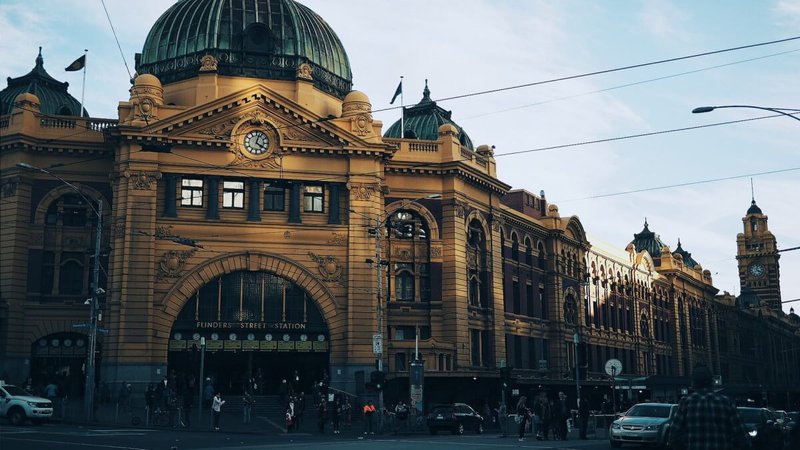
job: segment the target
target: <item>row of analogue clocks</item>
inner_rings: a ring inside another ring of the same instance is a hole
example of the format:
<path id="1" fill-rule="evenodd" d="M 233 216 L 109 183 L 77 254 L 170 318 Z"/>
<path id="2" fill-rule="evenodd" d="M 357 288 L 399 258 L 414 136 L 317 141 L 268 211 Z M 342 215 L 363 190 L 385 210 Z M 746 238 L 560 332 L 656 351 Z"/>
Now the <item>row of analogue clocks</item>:
<path id="1" fill-rule="evenodd" d="M 173 334 L 173 340 L 180 340 L 184 338 L 181 332 L 177 332 Z M 269 341 L 275 340 L 273 334 L 264 334 L 264 340 Z M 245 337 L 249 341 L 254 341 L 256 337 L 255 333 L 250 333 Z M 237 340 L 239 336 L 235 333 L 230 333 L 228 336 L 229 340 Z M 284 341 L 290 341 L 291 339 L 290 334 L 283 334 L 280 338 Z M 212 333 L 210 337 L 213 341 L 219 340 L 219 333 Z M 198 341 L 202 338 L 199 333 L 194 333 L 192 337 L 193 340 Z M 317 341 L 322 342 L 326 339 L 322 333 L 316 336 Z M 300 341 L 307 341 L 309 337 L 307 334 L 300 334 Z"/>

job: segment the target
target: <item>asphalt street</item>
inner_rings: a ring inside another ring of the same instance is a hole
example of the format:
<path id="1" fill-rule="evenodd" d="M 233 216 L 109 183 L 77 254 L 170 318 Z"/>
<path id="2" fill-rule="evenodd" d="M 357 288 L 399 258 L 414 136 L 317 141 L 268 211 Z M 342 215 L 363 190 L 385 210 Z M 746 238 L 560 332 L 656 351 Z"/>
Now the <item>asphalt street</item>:
<path id="1" fill-rule="evenodd" d="M 235 433 L 200 431 L 189 432 L 166 429 L 151 430 L 147 429 L 94 426 L 88 427 L 69 424 L 47 424 L 39 426 L 14 427 L 0 422 L 0 447 L 4 450 L 76 450 L 98 449 L 121 450 L 218 450 L 301 449 L 373 449 L 377 446 L 380 450 L 421 449 L 452 450 L 476 450 L 498 448 L 530 448 L 592 450 L 610 448 L 606 440 L 535 441 L 530 439 L 520 442 L 514 437 L 501 438 L 494 434 L 454 436 L 442 434 L 434 436 L 420 434 L 405 436 L 361 436 L 355 433 L 338 435 L 302 433 L 284 434 L 265 429 L 263 433 Z"/>

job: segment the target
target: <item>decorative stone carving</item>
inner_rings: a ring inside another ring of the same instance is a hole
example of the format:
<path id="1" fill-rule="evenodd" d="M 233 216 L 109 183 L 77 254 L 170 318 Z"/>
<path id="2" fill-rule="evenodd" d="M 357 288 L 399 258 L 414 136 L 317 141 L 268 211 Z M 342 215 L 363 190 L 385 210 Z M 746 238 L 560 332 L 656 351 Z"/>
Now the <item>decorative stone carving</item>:
<path id="1" fill-rule="evenodd" d="M 157 278 L 159 280 L 166 278 L 179 278 L 185 266 L 187 261 L 198 249 L 192 248 L 191 250 L 181 251 L 171 250 L 166 252 L 162 257 L 158 267 Z"/>
<path id="2" fill-rule="evenodd" d="M 200 60 L 201 66 L 199 70 L 201 72 L 216 72 L 218 69 L 218 60 L 213 56 L 209 54 L 204 55 Z"/>
<path id="3" fill-rule="evenodd" d="M 342 246 L 346 245 L 347 241 L 347 238 L 345 234 L 341 233 L 334 233 L 336 232 L 332 233 L 332 237 L 326 242 L 331 245 Z"/>
<path id="4" fill-rule="evenodd" d="M 164 238 L 175 236 L 172 232 L 172 226 L 170 225 L 166 226 L 162 225 L 160 225 L 156 227 L 156 229 L 154 235 L 157 239 L 166 239 Z"/>
<path id="5" fill-rule="evenodd" d="M 366 201 L 370 200 L 375 193 L 378 188 L 377 185 L 356 184 L 349 186 L 355 200 Z"/>
<path id="6" fill-rule="evenodd" d="M 293 235 L 292 231 L 288 231 L 288 230 L 284 232 L 283 237 L 286 239 L 291 239 Z"/>
<path id="7" fill-rule="evenodd" d="M 234 117 L 226 121 L 219 123 L 213 125 L 207 128 L 201 129 L 199 132 L 200 134 L 212 136 L 219 139 L 230 139 L 232 131 L 234 126 L 242 119 L 238 117 Z"/>
<path id="8" fill-rule="evenodd" d="M 401 261 L 411 261 L 412 259 L 412 254 L 410 250 L 409 249 L 401 248 L 395 248 L 394 254 L 395 258 L 396 258 Z"/>
<path id="9" fill-rule="evenodd" d="M 158 108 L 164 104 L 163 91 L 160 80 L 155 76 L 148 74 L 144 74 L 137 76 L 134 80 L 134 85 L 130 90 L 131 96 L 129 101 L 131 106 L 130 112 L 123 122 L 134 126 L 144 126 L 149 125 L 151 121 L 158 119 Z"/>
<path id="10" fill-rule="evenodd" d="M 466 252 L 467 260 L 467 269 L 473 270 L 477 269 L 478 264 L 477 251 L 471 247 L 467 246 Z"/>
<path id="11" fill-rule="evenodd" d="M 115 238 L 125 237 L 124 236 L 126 232 L 126 225 L 124 221 L 123 220 L 119 220 L 113 225 L 112 230 L 112 236 Z"/>
<path id="12" fill-rule="evenodd" d="M 295 128 L 286 128 L 282 133 L 283 138 L 286 140 L 296 141 L 313 142 L 315 139 L 310 135 Z"/>
<path id="13" fill-rule="evenodd" d="M 454 204 L 457 217 L 462 218 L 466 218 L 468 210 L 469 210 L 469 205 L 465 202 L 457 200 L 455 200 Z"/>
<path id="14" fill-rule="evenodd" d="M 252 113 L 246 117 L 250 124 L 255 125 L 262 125 L 268 122 L 267 120 L 267 116 L 264 112 L 260 111 L 256 111 Z"/>
<path id="15" fill-rule="evenodd" d="M 311 65 L 307 63 L 303 63 L 298 66 L 296 73 L 296 78 L 305 80 L 313 81 L 313 69 Z"/>
<path id="16" fill-rule="evenodd" d="M 6 181 L 2 186 L 2 194 L 3 198 L 11 197 L 15 195 L 18 187 L 18 182 L 14 180 Z"/>
<path id="17" fill-rule="evenodd" d="M 351 131 L 359 136 L 366 136 L 371 135 L 373 131 L 372 124 L 372 118 L 371 114 L 365 114 L 360 114 L 352 118 L 351 119 Z"/>
<path id="18" fill-rule="evenodd" d="M 438 246 L 432 246 L 430 249 L 430 254 L 431 258 L 438 258 L 442 256 L 442 247 Z"/>
<path id="19" fill-rule="evenodd" d="M 160 172 L 133 172 L 126 170 L 122 173 L 126 178 L 130 179 L 134 189 L 139 190 L 150 190 L 153 186 L 154 181 L 161 179 L 162 175 Z"/>
<path id="20" fill-rule="evenodd" d="M 316 254 L 312 252 L 308 252 L 308 256 L 318 264 L 318 271 L 325 282 L 340 282 L 343 269 L 336 257 L 328 255 L 326 256 Z"/>

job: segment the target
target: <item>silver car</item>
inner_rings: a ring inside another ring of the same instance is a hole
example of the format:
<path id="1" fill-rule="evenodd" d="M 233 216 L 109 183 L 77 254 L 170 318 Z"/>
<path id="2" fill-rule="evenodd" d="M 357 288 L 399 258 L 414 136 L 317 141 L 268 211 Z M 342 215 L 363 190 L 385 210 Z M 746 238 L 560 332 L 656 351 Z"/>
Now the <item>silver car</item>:
<path id="1" fill-rule="evenodd" d="M 677 410 L 677 404 L 663 403 L 640 403 L 635 405 L 612 423 L 609 430 L 610 446 L 618 449 L 623 443 L 638 444 L 649 444 L 657 446 L 666 447 L 669 437 L 669 428 Z"/>

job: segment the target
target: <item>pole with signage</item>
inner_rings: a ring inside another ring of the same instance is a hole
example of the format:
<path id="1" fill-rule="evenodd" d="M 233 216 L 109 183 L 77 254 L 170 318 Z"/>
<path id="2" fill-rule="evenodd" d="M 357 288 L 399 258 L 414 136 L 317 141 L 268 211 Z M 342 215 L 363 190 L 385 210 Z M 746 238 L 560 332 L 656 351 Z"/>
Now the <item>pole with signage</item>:
<path id="1" fill-rule="evenodd" d="M 417 409 L 416 410 L 419 417 L 424 413 L 424 366 L 423 361 L 416 359 L 410 363 L 409 382 L 409 396 L 411 400 L 411 406 Z"/>
<path id="2" fill-rule="evenodd" d="M 616 413 L 616 388 L 615 383 L 616 379 L 616 375 L 622 372 L 622 363 L 618 359 L 612 358 L 607 361 L 605 365 L 605 372 L 611 377 L 612 381 L 612 404 L 613 412 Z"/>
<path id="3" fill-rule="evenodd" d="M 205 385 L 204 380 L 204 358 L 206 346 L 206 342 L 205 337 L 200 337 L 200 369 L 198 384 L 198 418 L 197 423 L 201 425 L 202 416 L 202 412 L 204 408 L 203 401 L 203 393 Z"/>

